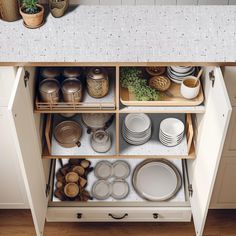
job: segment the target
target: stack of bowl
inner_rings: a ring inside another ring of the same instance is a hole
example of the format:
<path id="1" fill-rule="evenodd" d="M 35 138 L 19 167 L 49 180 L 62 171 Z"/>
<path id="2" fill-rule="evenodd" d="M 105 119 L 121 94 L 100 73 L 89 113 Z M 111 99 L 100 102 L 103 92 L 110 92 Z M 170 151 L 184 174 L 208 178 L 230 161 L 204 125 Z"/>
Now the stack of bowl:
<path id="1" fill-rule="evenodd" d="M 143 113 L 133 113 L 127 115 L 124 120 L 122 128 L 122 134 L 125 141 L 130 144 L 135 145 L 141 145 L 147 142 L 151 137 L 151 132 L 152 134 L 151 127 L 151 120 L 148 115 L 147 115 Z"/>
<path id="2" fill-rule="evenodd" d="M 191 66 L 171 66 L 167 68 L 167 75 L 172 81 L 176 83 L 180 83 L 182 82 L 184 78 L 189 76 L 194 75 L 196 68 Z"/>
<path id="3" fill-rule="evenodd" d="M 174 118 L 166 118 L 168 119 L 164 119 L 160 124 L 159 137 L 160 142 L 164 145 L 168 147 L 176 146 L 176 145 L 180 144 L 183 138 L 184 134 L 184 125 L 182 121 L 178 119 Z"/>

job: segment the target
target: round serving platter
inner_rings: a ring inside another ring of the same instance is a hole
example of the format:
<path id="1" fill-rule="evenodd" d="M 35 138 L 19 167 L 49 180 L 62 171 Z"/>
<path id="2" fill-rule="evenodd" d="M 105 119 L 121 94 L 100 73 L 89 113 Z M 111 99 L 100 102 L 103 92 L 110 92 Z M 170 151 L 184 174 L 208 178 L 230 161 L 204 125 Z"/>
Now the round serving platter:
<path id="1" fill-rule="evenodd" d="M 163 159 L 156 160 L 154 159 L 144 161 L 137 165 L 133 173 L 132 182 L 134 189 L 139 196 L 149 201 L 164 201 L 168 200 L 172 198 L 177 194 L 180 189 L 182 185 L 182 179 L 178 169 L 175 165 L 168 161 Z"/>

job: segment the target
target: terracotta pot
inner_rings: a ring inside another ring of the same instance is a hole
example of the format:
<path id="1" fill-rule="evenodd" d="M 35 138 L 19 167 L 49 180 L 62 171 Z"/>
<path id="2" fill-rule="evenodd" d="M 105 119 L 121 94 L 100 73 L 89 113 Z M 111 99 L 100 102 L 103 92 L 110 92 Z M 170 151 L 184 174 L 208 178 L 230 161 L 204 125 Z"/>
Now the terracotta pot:
<path id="1" fill-rule="evenodd" d="M 37 5 L 40 9 L 40 11 L 38 13 L 34 14 L 30 14 L 24 13 L 22 10 L 22 6 L 20 9 L 20 13 L 22 16 L 25 24 L 31 28 L 36 28 L 40 26 L 41 26 L 41 25 L 43 21 L 44 15 L 44 7 L 42 5 L 38 4 Z"/>

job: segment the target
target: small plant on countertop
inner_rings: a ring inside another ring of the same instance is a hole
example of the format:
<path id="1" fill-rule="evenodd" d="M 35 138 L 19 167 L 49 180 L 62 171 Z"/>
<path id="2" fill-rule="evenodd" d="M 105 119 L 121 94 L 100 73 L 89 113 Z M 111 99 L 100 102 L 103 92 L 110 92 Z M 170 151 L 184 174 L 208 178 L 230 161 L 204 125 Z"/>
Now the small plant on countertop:
<path id="1" fill-rule="evenodd" d="M 137 100 L 140 101 L 155 101 L 159 99 L 159 95 L 157 91 L 154 89 L 150 88 L 147 84 L 147 80 L 143 78 L 142 71 L 141 69 L 132 67 L 123 67 L 125 68 L 121 68 L 121 85 L 123 88 L 127 88 L 129 91 L 130 92 L 134 93 Z"/>
<path id="2" fill-rule="evenodd" d="M 28 14 L 35 14 L 39 12 L 40 10 L 40 9 L 37 5 L 38 1 L 36 0 L 23 0 L 21 1 L 22 3 L 22 11 Z"/>
<path id="3" fill-rule="evenodd" d="M 24 21 L 24 25 L 29 28 L 36 28 L 40 27 L 43 23 L 44 13 L 44 8 L 42 5 L 38 4 L 38 0 L 21 0 L 20 14 L 21 14 Z"/>

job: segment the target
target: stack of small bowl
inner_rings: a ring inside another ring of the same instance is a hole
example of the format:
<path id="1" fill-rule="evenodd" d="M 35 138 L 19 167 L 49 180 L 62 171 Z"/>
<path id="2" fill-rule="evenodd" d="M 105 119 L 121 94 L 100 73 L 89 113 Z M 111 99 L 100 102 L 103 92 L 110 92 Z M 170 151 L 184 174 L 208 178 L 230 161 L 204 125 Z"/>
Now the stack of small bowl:
<path id="1" fill-rule="evenodd" d="M 174 118 L 166 118 L 168 119 L 164 119 L 160 124 L 159 137 L 160 142 L 164 145 L 168 147 L 176 146 L 176 145 L 180 144 L 184 136 L 184 128 L 185 128 L 183 123 L 181 120 Z"/>
<path id="2" fill-rule="evenodd" d="M 147 115 L 143 113 L 133 113 L 127 115 L 124 120 L 122 128 L 122 134 L 125 141 L 130 144 L 135 145 L 141 145 L 147 142 L 151 137 L 152 129 L 151 124 L 151 120 L 148 115 Z"/>
<path id="3" fill-rule="evenodd" d="M 176 83 L 180 83 L 182 82 L 184 78 L 189 76 L 194 75 L 196 68 L 191 66 L 169 66 L 171 67 L 167 67 L 167 75 L 172 81 Z"/>

